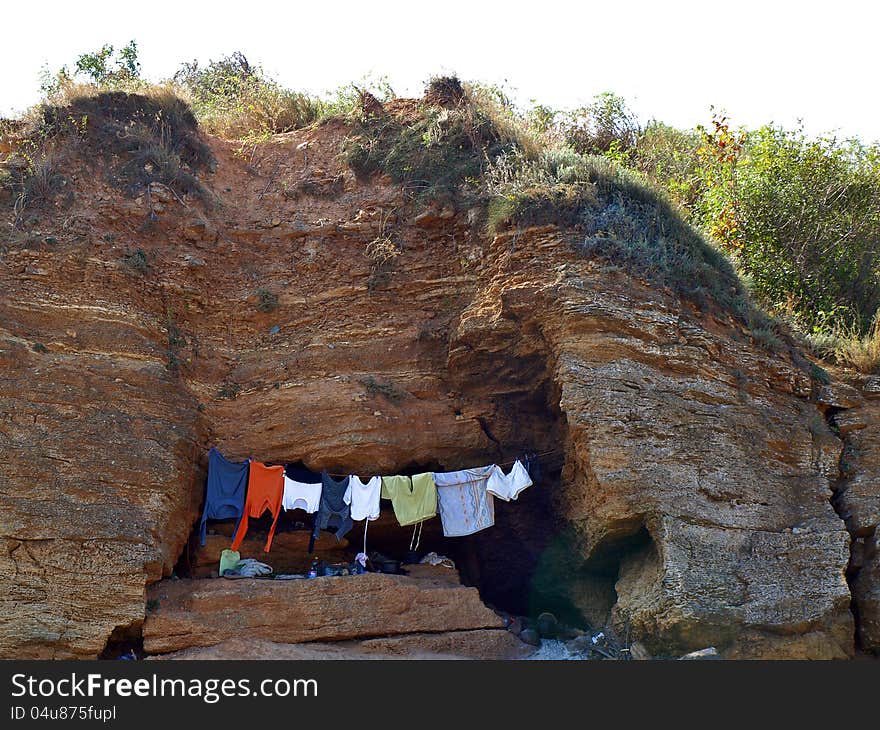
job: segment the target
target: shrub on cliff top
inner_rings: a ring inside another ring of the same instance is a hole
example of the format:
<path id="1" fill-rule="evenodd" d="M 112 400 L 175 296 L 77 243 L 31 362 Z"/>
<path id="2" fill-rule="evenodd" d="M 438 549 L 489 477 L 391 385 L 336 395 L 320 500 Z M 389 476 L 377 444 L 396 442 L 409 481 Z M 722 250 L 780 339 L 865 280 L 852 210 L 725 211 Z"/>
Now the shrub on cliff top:
<path id="1" fill-rule="evenodd" d="M 44 103 L 32 112 L 30 122 L 23 134 L 25 141 L 19 148 L 45 152 L 52 149 L 79 150 L 86 159 L 102 158 L 107 162 L 110 182 L 134 197 L 147 189 L 151 183 L 161 183 L 178 195 L 193 193 L 207 200 L 207 193 L 196 175 L 203 170 L 213 168 L 215 162 L 210 148 L 199 134 L 197 121 L 188 105 L 167 88 L 155 87 L 146 94 L 96 90 L 88 87 L 69 88 L 55 103 Z"/>
<path id="2" fill-rule="evenodd" d="M 319 119 L 324 112 L 324 104 L 317 98 L 285 88 L 269 78 L 261 68 L 250 63 L 242 53 L 237 52 L 201 67 L 197 61 L 183 64 L 173 78 L 188 94 L 194 110 L 206 131 L 226 137 L 257 139 L 307 126 Z"/>
<path id="3" fill-rule="evenodd" d="M 491 160 L 516 148 L 515 142 L 503 134 L 486 111 L 453 76 L 431 81 L 425 100 L 411 112 L 369 115 L 361 120 L 357 135 L 345 142 L 344 153 L 348 163 L 358 176 L 364 178 L 376 173 L 386 173 L 416 198 L 450 202 L 469 191 L 474 192 L 481 186 L 481 179 Z"/>
<path id="4" fill-rule="evenodd" d="M 566 147 L 544 151 L 536 160 L 527 160 L 517 155 L 501 157 L 488 174 L 490 199 L 488 223 L 491 232 L 496 232 L 506 225 L 562 224 L 573 227 L 577 233 L 574 245 L 584 254 L 605 260 L 657 285 L 666 287 L 703 307 L 709 306 L 709 297 L 753 330 L 761 330 L 761 344 L 776 343 L 775 324 L 751 303 L 748 293 L 727 257 L 684 221 L 664 197 L 637 174 L 602 157 L 581 155 Z"/>

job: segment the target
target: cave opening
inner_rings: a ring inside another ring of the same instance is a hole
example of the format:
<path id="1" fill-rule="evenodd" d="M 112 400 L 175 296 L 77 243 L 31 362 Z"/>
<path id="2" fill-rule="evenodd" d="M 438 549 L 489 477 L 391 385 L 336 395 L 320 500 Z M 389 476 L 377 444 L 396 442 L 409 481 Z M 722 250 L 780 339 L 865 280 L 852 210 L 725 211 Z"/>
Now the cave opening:
<path id="1" fill-rule="evenodd" d="M 409 476 L 425 472 L 447 472 L 499 463 L 507 474 L 516 458 L 537 453 L 538 471 L 530 470 L 533 483 L 510 502 L 494 499 L 495 525 L 468 536 L 444 537 L 440 515 L 423 523 L 419 531 L 417 551 L 413 555 L 414 527 L 399 526 L 390 501 L 382 500 L 378 520 L 356 523 L 340 542 L 331 529 L 320 532 L 313 554 L 308 553 L 313 517 L 300 509 L 280 513 L 269 554 L 263 550 L 273 519 L 268 513 L 249 521 L 248 532 L 239 550 L 242 558 L 254 558 L 271 566 L 274 574 L 307 575 L 315 558 L 322 567 L 351 566 L 357 553 L 364 551 L 371 557 L 377 554 L 401 563 L 401 572 L 431 552 L 452 560 L 462 585 L 476 587 L 484 604 L 502 613 L 532 618 L 549 611 L 567 625 L 582 628 L 596 625 L 597 611 L 584 610 L 583 597 L 572 593 L 572 586 L 591 586 L 601 604 L 610 612 L 620 560 L 600 558 L 585 566 L 560 496 L 565 489 L 568 424 L 560 405 L 561 393 L 553 375 L 556 366 L 540 333 L 529 331 L 527 350 L 514 357 L 465 347 L 448 361 L 450 375 L 441 392 L 447 393 L 450 419 L 472 419 L 479 432 L 456 456 L 456 442 L 438 443 L 437 458 L 410 458 L 405 439 L 390 456 L 393 465 L 382 473 Z M 218 578 L 220 554 L 231 546 L 236 520 L 208 521 L 206 544 L 201 546 L 196 523 L 173 571 L 176 577 L 198 579 Z M 346 470 L 342 464 L 314 463 L 293 452 L 288 462 L 319 472 L 323 466 L 337 476 Z M 387 464 L 388 441 L 382 441 Z M 365 437 L 364 450 L 371 448 Z M 372 475 L 359 473 L 362 480 Z"/>
<path id="2" fill-rule="evenodd" d="M 274 574 L 306 575 L 316 559 L 321 571 L 327 567 L 351 565 L 357 553 L 365 550 L 377 568 L 382 556 L 401 563 L 401 572 L 430 553 L 452 560 L 464 585 L 477 587 L 484 601 L 493 607 L 512 614 L 525 615 L 553 609 L 553 601 L 541 602 L 533 584 L 543 554 L 560 527 L 554 512 L 553 491 L 559 489 L 563 463 L 562 453 L 551 453 L 539 459 L 540 472 L 533 471 L 533 484 L 510 503 L 494 498 L 495 524 L 470 536 L 445 537 L 439 515 L 416 526 L 403 527 L 398 524 L 390 501 L 382 499 L 379 519 L 359 522 L 338 542 L 332 529 L 320 532 L 313 554 L 308 552 L 313 516 L 299 509 L 282 512 L 278 520 L 269 554 L 263 549 L 274 518 L 268 513 L 249 521 L 248 531 L 239 551 L 242 558 L 254 558 L 271 566 Z M 193 531 L 175 567 L 174 574 L 182 578 L 217 578 L 220 553 L 231 546 L 236 520 L 208 521 L 205 547 L 200 544 L 198 529 Z M 408 477 L 423 472 L 447 471 L 446 465 L 435 462 L 408 463 L 395 472 Z M 510 469 L 505 460 L 498 459 L 506 473 Z"/>
<path id="3" fill-rule="evenodd" d="M 562 485 L 567 426 L 559 405 L 560 394 L 546 374 L 546 359 L 538 366 L 538 358 L 530 358 L 523 369 L 516 370 L 517 382 L 512 384 L 510 376 L 489 378 L 490 397 L 481 397 L 486 409 L 474 418 L 486 438 L 482 452 L 471 450 L 455 464 L 446 459 L 409 461 L 403 443 L 394 473 L 407 476 L 425 472 L 444 472 L 498 463 L 507 474 L 514 460 L 526 454 L 537 454 L 537 469 L 531 468 L 532 485 L 521 492 L 515 501 L 494 500 L 495 525 L 465 537 L 444 537 L 440 515 L 423 523 L 415 536 L 419 548 L 412 552 L 415 528 L 399 526 L 390 501 L 382 499 L 379 519 L 356 523 L 340 542 L 331 530 L 320 532 L 313 555 L 308 552 L 313 517 L 298 509 L 280 513 L 269 554 L 263 550 L 273 518 L 267 511 L 258 519 L 250 519 L 248 531 L 239 551 L 242 558 L 254 558 L 271 566 L 275 574 L 306 575 L 316 558 L 320 567 L 352 565 L 356 554 L 365 550 L 370 557 L 377 554 L 402 563 L 401 570 L 432 552 L 452 560 L 463 585 L 477 587 L 485 604 L 509 614 L 531 616 L 550 610 L 578 625 L 584 622 L 576 610 L 559 598 L 561 591 L 542 591 L 540 571 L 546 552 L 567 528 L 558 506 Z M 176 565 L 174 575 L 183 578 L 217 578 L 221 551 L 231 546 L 236 520 L 208 521 L 206 544 L 201 546 L 197 529 L 193 530 Z M 459 399 L 449 407 L 454 418 L 462 418 L 465 410 L 459 403 L 476 400 L 481 394 L 460 386 Z M 320 471 L 321 464 L 305 464 L 297 457 L 288 462 Z M 327 468 L 332 473 L 342 471 L 338 468 Z"/>

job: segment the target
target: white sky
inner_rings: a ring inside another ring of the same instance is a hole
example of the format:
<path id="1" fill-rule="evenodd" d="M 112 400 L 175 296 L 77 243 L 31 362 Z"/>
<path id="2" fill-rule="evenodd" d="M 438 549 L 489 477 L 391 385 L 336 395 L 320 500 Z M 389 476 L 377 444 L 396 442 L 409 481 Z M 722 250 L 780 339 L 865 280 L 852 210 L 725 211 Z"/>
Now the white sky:
<path id="1" fill-rule="evenodd" d="M 608 89 L 624 96 L 643 119 L 656 118 L 682 127 L 708 121 L 710 104 L 728 111 L 734 123 L 753 126 L 772 121 L 792 127 L 800 117 L 810 133 L 835 132 L 880 141 L 877 34 L 880 27 L 880 3 L 870 0 L 801 1 L 709 0 L 605 0 L 601 2 L 545 0 L 493 2 L 464 1 L 322 0 L 275 2 L 248 0 L 202 2 L 33 0 L 5 4 L 0 14 L 4 28 L 0 49 L 0 114 L 18 111 L 37 101 L 39 70 L 46 62 L 53 70 L 108 41 L 119 48 L 133 38 L 138 42 L 144 76 L 157 79 L 171 75 L 183 59 L 205 61 L 239 50 L 293 88 L 322 92 L 371 73 L 388 75 L 398 95 L 418 95 L 427 76 L 452 70 L 465 79 L 508 83 L 522 102 L 534 98 L 551 106 L 575 106 Z"/>

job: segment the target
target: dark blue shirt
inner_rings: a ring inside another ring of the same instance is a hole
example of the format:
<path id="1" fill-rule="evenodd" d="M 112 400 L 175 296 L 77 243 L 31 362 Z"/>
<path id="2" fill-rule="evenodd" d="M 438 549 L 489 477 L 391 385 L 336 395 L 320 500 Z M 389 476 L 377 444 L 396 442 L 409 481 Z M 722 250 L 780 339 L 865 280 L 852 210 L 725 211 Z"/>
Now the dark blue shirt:
<path id="1" fill-rule="evenodd" d="M 216 447 L 212 447 L 209 452 L 207 485 L 204 509 L 200 525 L 201 546 L 206 544 L 206 520 L 211 519 L 222 519 L 235 518 L 239 520 L 243 513 L 247 488 L 250 459 L 237 463 L 229 461 L 222 455 Z"/>

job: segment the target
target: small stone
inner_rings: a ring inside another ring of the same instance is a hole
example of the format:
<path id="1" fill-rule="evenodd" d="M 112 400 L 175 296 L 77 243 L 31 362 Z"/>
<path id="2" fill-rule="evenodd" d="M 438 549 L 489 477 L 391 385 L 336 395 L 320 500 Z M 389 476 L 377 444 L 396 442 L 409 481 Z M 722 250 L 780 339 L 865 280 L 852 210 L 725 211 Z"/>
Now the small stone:
<path id="1" fill-rule="evenodd" d="M 271 223 L 272 227 L 276 227 L 280 226 L 281 222 L 281 220 L 277 218 L 273 219 L 272 219 Z"/>
<path id="2" fill-rule="evenodd" d="M 846 409 L 858 406 L 863 403 L 864 399 L 857 389 L 851 386 L 841 383 L 831 383 L 820 388 L 817 394 L 817 401 L 822 404 L 837 408 L 842 408 Z"/>
<path id="3" fill-rule="evenodd" d="M 183 228 L 183 235 L 185 239 L 192 242 L 196 242 L 201 240 L 207 236 L 209 228 L 207 221 L 200 218 L 189 221 Z"/>
<path id="4" fill-rule="evenodd" d="M 554 614 L 547 612 L 542 612 L 537 619 L 537 630 L 542 638 L 553 638 L 557 635 L 559 628 L 558 621 Z"/>
<path id="5" fill-rule="evenodd" d="M 507 626 L 507 630 L 515 635 L 519 636 L 523 629 L 523 625 L 521 619 L 515 617 L 511 617 Z"/>
<path id="6" fill-rule="evenodd" d="M 841 434 L 856 430 L 863 429 L 868 426 L 868 422 L 867 415 L 860 409 L 855 410 L 846 410 L 835 414 L 831 420 L 838 429 Z"/>
<path id="7" fill-rule="evenodd" d="M 681 657 L 680 660 L 696 660 L 717 659 L 721 658 L 715 647 L 707 647 L 707 648 L 689 653 Z"/>
<path id="8" fill-rule="evenodd" d="M 629 648 L 630 657 L 634 660 L 644 661 L 653 659 L 650 653 L 642 643 L 637 641 L 632 644 Z"/>
<path id="9" fill-rule="evenodd" d="M 876 376 L 867 377 L 862 385 L 862 391 L 865 396 L 872 399 L 880 397 L 880 377 Z"/>
<path id="10" fill-rule="evenodd" d="M 377 410 L 378 411 L 374 411 L 373 414 L 376 417 L 380 417 L 382 416 L 382 412 Z"/>
<path id="11" fill-rule="evenodd" d="M 521 631 L 518 636 L 519 636 L 520 640 L 529 645 L 537 647 L 541 646 L 541 639 L 537 631 L 531 628 L 526 628 Z"/>

